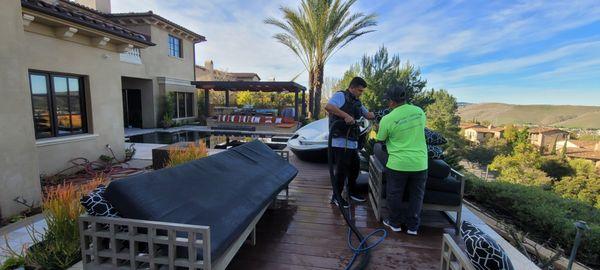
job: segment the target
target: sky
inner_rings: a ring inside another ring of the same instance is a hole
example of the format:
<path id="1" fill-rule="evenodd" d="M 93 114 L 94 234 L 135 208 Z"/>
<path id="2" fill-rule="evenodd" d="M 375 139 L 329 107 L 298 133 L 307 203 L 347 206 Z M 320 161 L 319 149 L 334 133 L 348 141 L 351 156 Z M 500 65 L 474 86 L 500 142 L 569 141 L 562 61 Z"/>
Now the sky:
<path id="1" fill-rule="evenodd" d="M 428 88 L 446 89 L 461 102 L 498 102 L 516 104 L 545 104 L 600 105 L 600 0 L 552 1 L 532 0 L 522 1 L 476 0 L 462 1 L 443 0 L 437 1 L 357 0 L 352 12 L 376 13 L 378 23 L 373 32 L 358 38 L 335 54 L 325 66 L 325 77 L 341 78 L 350 65 L 359 61 L 364 54 L 373 54 L 380 46 L 386 46 L 389 52 L 420 68 Z M 279 30 L 263 22 L 266 17 L 281 18 L 280 6 L 296 7 L 299 1 L 251 0 L 112 0 L 112 12 L 151 11 L 206 37 L 207 41 L 196 45 L 196 61 L 202 65 L 207 60 L 214 60 L 215 68 L 235 72 L 256 72 L 264 80 L 290 80 L 300 74 L 296 81 L 306 86 L 308 78 L 303 65 L 290 50 L 271 37 Z"/>

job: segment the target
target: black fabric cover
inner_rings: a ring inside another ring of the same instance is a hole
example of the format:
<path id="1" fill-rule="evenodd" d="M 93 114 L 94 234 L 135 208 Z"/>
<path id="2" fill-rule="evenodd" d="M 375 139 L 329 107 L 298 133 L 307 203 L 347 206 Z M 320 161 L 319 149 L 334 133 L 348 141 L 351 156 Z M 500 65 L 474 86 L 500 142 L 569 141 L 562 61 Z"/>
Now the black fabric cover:
<path id="1" fill-rule="evenodd" d="M 443 160 L 439 159 L 429 159 L 428 162 L 428 175 L 437 178 L 441 178 L 441 179 L 445 178 L 449 175 L 451 171 L 451 167 Z"/>
<path id="2" fill-rule="evenodd" d="M 171 168 L 163 169 L 114 181 L 107 188 L 105 198 L 111 202 L 123 217 L 146 220 L 210 226 L 211 232 L 211 254 L 213 260 L 220 257 L 256 216 L 298 173 L 297 169 L 291 165 L 262 142 L 254 141 L 217 154 Z"/>
<path id="3" fill-rule="evenodd" d="M 460 182 L 453 177 L 449 176 L 445 178 L 437 178 L 430 176 L 429 176 L 426 183 L 426 190 L 433 190 L 437 191 L 455 193 L 460 194 Z"/>

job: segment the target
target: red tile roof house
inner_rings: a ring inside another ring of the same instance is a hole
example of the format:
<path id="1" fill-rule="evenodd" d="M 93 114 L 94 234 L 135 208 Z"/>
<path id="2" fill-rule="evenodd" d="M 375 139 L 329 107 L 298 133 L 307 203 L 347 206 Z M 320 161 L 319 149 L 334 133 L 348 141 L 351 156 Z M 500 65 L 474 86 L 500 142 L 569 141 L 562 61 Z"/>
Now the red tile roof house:
<path id="1" fill-rule="evenodd" d="M 503 127 L 494 127 L 491 125 L 487 127 L 480 125 L 472 125 L 464 127 L 464 137 L 468 140 L 472 142 L 477 144 L 482 143 L 492 138 L 499 139 L 503 137 L 504 129 Z"/>
<path id="2" fill-rule="evenodd" d="M 0 104 L 3 130 L 0 137 L 0 217 L 6 217 L 20 212 L 24 207 L 13 201 L 18 195 L 30 202 L 40 203 L 40 175 L 51 175 L 67 167 L 71 158 L 80 157 L 95 161 L 100 155 L 108 153 L 105 146 L 109 144 L 119 158 L 124 156 L 124 127 L 154 128 L 159 124 L 163 115 L 162 97 L 171 92 L 175 93 L 178 103 L 175 119 L 192 119 L 197 116 L 195 88 L 191 83 L 195 78 L 195 44 L 206 40 L 203 36 L 152 12 L 117 14 L 110 14 L 110 0 L 80 0 L 73 2 L 65 0 L 4 0 L 0 12 L 0 32 L 4 36 L 0 46 L 0 88 L 3 94 Z"/>
<path id="3" fill-rule="evenodd" d="M 531 143 L 539 147 L 543 147 L 545 149 L 550 149 L 554 148 L 555 144 L 560 141 L 568 139 L 569 135 L 569 132 L 560 129 L 554 128 L 540 127 L 538 128 L 533 128 L 529 130 L 529 138 Z"/>

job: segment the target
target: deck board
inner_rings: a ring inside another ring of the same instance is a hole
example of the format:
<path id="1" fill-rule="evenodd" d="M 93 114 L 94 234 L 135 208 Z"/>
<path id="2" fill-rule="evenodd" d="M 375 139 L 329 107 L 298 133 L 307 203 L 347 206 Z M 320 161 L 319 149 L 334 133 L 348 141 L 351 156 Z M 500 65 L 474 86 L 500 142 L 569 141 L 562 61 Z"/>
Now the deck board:
<path id="1" fill-rule="evenodd" d="M 339 210 L 330 204 L 331 189 L 326 165 L 303 162 L 297 159 L 291 153 L 290 162 L 299 169 L 299 175 L 290 183 L 288 200 L 278 200 L 276 209 L 269 209 L 257 225 L 257 246 L 244 245 L 229 265 L 228 269 L 280 269 L 284 270 L 311 269 L 342 269 L 352 256 L 346 241 L 347 228 Z M 440 265 L 442 233 L 454 231 L 452 225 L 441 212 L 425 211 L 423 215 L 422 225 L 418 236 L 414 237 L 401 233 L 389 233 L 385 241 L 373 250 L 368 269 L 439 269 Z M 358 228 L 365 234 L 383 226 L 376 220 L 368 203 L 353 205 L 352 212 Z"/>

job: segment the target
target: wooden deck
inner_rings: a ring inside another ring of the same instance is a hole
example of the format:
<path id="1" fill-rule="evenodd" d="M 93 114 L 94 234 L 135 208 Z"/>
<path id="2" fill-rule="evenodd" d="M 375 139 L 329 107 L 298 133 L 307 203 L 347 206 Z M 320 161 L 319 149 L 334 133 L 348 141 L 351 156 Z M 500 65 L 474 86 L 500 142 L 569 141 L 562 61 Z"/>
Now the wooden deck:
<path id="1" fill-rule="evenodd" d="M 342 269 L 352 256 L 346 241 L 347 227 L 337 207 L 330 205 L 331 189 L 326 165 L 309 163 L 298 160 L 291 154 L 290 159 L 300 172 L 290 185 L 289 200 L 278 200 L 278 208 L 268 210 L 257 226 L 257 246 L 244 245 L 227 269 Z M 439 269 L 441 255 L 442 235 L 444 231 L 453 232 L 452 226 L 441 212 L 424 212 L 422 225 L 418 236 L 409 236 L 403 233 L 394 233 L 388 230 L 388 238 L 373 251 L 368 269 Z M 384 226 L 377 222 L 367 202 L 352 207 L 357 226 L 365 235 L 376 229 Z"/>

